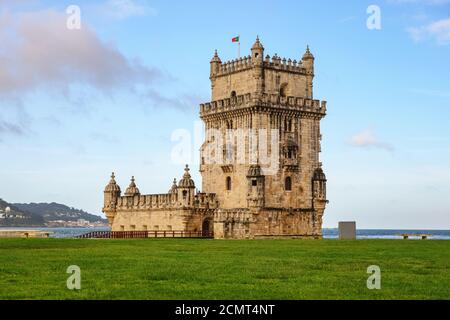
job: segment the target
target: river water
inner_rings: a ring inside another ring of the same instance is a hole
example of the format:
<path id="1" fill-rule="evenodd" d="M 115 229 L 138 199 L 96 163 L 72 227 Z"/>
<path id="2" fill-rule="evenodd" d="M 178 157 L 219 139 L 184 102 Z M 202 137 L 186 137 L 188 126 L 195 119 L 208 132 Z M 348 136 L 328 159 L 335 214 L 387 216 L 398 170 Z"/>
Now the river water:
<path id="1" fill-rule="evenodd" d="M 429 234 L 432 236 L 428 239 L 443 240 L 450 240 L 450 230 L 419 230 L 389 229 L 357 229 L 357 239 L 401 239 L 403 238 L 399 235 L 404 233 L 411 234 Z M 22 230 L 39 230 L 52 232 L 51 237 L 58 238 L 69 238 L 94 231 L 106 231 L 111 230 L 107 227 L 99 228 L 2 228 L 0 230 Z M 338 229 L 332 228 L 325 228 L 323 231 L 323 237 L 329 239 L 338 239 Z"/>

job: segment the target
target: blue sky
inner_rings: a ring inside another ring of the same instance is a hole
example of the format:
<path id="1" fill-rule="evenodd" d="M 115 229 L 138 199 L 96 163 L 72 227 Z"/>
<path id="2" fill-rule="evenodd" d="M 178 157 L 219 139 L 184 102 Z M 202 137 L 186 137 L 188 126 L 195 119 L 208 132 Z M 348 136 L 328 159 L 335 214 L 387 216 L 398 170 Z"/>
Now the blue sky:
<path id="1" fill-rule="evenodd" d="M 236 58 L 236 45 L 230 42 L 232 37 L 241 35 L 241 53 L 246 54 L 258 34 L 268 53 L 299 60 L 308 43 L 316 59 L 314 90 L 315 98 L 328 101 L 328 115 L 322 122 L 323 145 L 321 158 L 328 178 L 328 197 L 330 201 L 324 219 L 324 227 L 335 227 L 340 220 L 356 220 L 359 228 L 450 228 L 450 40 L 450 0 L 316 1 L 156 1 L 120 0 L 76 1 L 1 0 L 0 7 L 0 197 L 11 202 L 59 202 L 101 214 L 102 192 L 112 170 L 123 189 L 127 186 L 131 175 L 135 175 L 138 186 L 143 193 L 167 192 L 173 178 L 182 176 L 183 165 L 171 161 L 171 151 L 176 143 L 170 139 L 176 129 L 193 130 L 198 117 L 198 103 L 210 100 L 209 62 L 216 48 L 223 61 Z M 66 30 L 67 7 L 74 4 L 81 9 L 81 30 Z M 368 5 L 378 5 L 381 13 L 381 30 L 369 30 L 366 26 Z M 198 154 L 194 152 L 191 170 L 198 186 L 201 182 L 196 163 Z"/>

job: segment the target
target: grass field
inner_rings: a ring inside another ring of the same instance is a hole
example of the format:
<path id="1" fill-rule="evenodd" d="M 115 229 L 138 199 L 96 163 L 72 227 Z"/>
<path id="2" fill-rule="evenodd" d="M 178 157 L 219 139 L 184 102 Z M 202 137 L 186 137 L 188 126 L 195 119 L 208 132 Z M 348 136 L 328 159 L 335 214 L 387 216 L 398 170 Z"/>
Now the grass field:
<path id="1" fill-rule="evenodd" d="M 450 299 L 450 241 L 426 240 L 367 240 L 349 241 L 327 240 L 264 240 L 244 241 L 176 239 L 108 240 L 53 239 L 0 239 L 0 299 Z M 78 265 L 81 269 L 81 290 L 67 290 L 66 285 L 68 265 Z M 366 286 L 368 265 L 378 265 L 381 269 L 381 290 L 369 290 Z"/>

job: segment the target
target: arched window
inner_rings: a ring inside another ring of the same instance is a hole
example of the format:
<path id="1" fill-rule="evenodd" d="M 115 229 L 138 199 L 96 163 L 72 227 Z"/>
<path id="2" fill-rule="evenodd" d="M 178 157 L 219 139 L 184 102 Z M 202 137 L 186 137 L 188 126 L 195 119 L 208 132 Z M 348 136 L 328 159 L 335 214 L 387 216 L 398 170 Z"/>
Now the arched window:
<path id="1" fill-rule="evenodd" d="M 182 191 L 183 199 L 186 199 L 187 197 L 188 192 L 185 190 Z"/>
<path id="2" fill-rule="evenodd" d="M 286 177 L 285 180 L 285 191 L 291 191 L 292 189 L 292 184 L 291 177 Z"/>
<path id="3" fill-rule="evenodd" d="M 234 91 L 231 91 L 231 93 L 230 97 L 232 98 L 236 97 L 236 91 L 232 90 Z"/>
<path id="4" fill-rule="evenodd" d="M 228 176 L 226 179 L 226 190 L 230 191 L 232 186 L 231 185 L 231 177 Z"/>

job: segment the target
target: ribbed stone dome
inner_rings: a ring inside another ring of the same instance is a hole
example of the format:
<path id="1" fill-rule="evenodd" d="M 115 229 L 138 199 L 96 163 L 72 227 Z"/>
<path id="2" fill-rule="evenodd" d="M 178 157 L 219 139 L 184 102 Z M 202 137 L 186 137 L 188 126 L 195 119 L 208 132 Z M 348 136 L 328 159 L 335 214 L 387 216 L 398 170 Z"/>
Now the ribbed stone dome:
<path id="1" fill-rule="evenodd" d="M 302 59 L 305 60 L 310 59 L 314 59 L 314 57 L 310 51 L 309 46 L 307 46 L 306 52 L 304 54 Z"/>
<path id="2" fill-rule="evenodd" d="M 256 49 L 264 49 L 264 48 L 259 39 L 259 36 L 257 36 L 256 40 L 251 49 L 253 50 Z"/>
<path id="3" fill-rule="evenodd" d="M 182 179 L 179 181 L 178 186 L 178 187 L 182 187 L 187 188 L 195 187 L 195 183 L 194 182 L 191 178 L 191 176 L 189 172 L 190 169 L 189 169 L 188 165 L 186 165 L 185 170 L 185 172 Z"/>
<path id="4" fill-rule="evenodd" d="M 135 183 L 134 175 L 133 177 L 132 175 L 130 186 L 126 189 L 125 196 L 133 196 L 141 194 Z"/>
<path id="5" fill-rule="evenodd" d="M 116 192 L 120 193 L 121 191 L 120 187 L 117 184 L 115 180 L 115 178 L 114 171 L 111 175 L 111 178 L 107 186 L 105 187 L 104 192 Z"/>
<path id="6" fill-rule="evenodd" d="M 213 57 L 211 61 L 212 62 L 216 62 L 221 63 L 221 60 L 218 55 L 217 51 L 216 49 Z"/>
<path id="7" fill-rule="evenodd" d="M 176 193 L 177 187 L 176 177 L 175 179 L 174 177 L 173 183 L 168 193 Z"/>
<path id="8" fill-rule="evenodd" d="M 313 180 L 318 181 L 327 181 L 326 178 L 326 177 L 322 169 L 323 168 L 318 168 L 314 171 Z"/>

